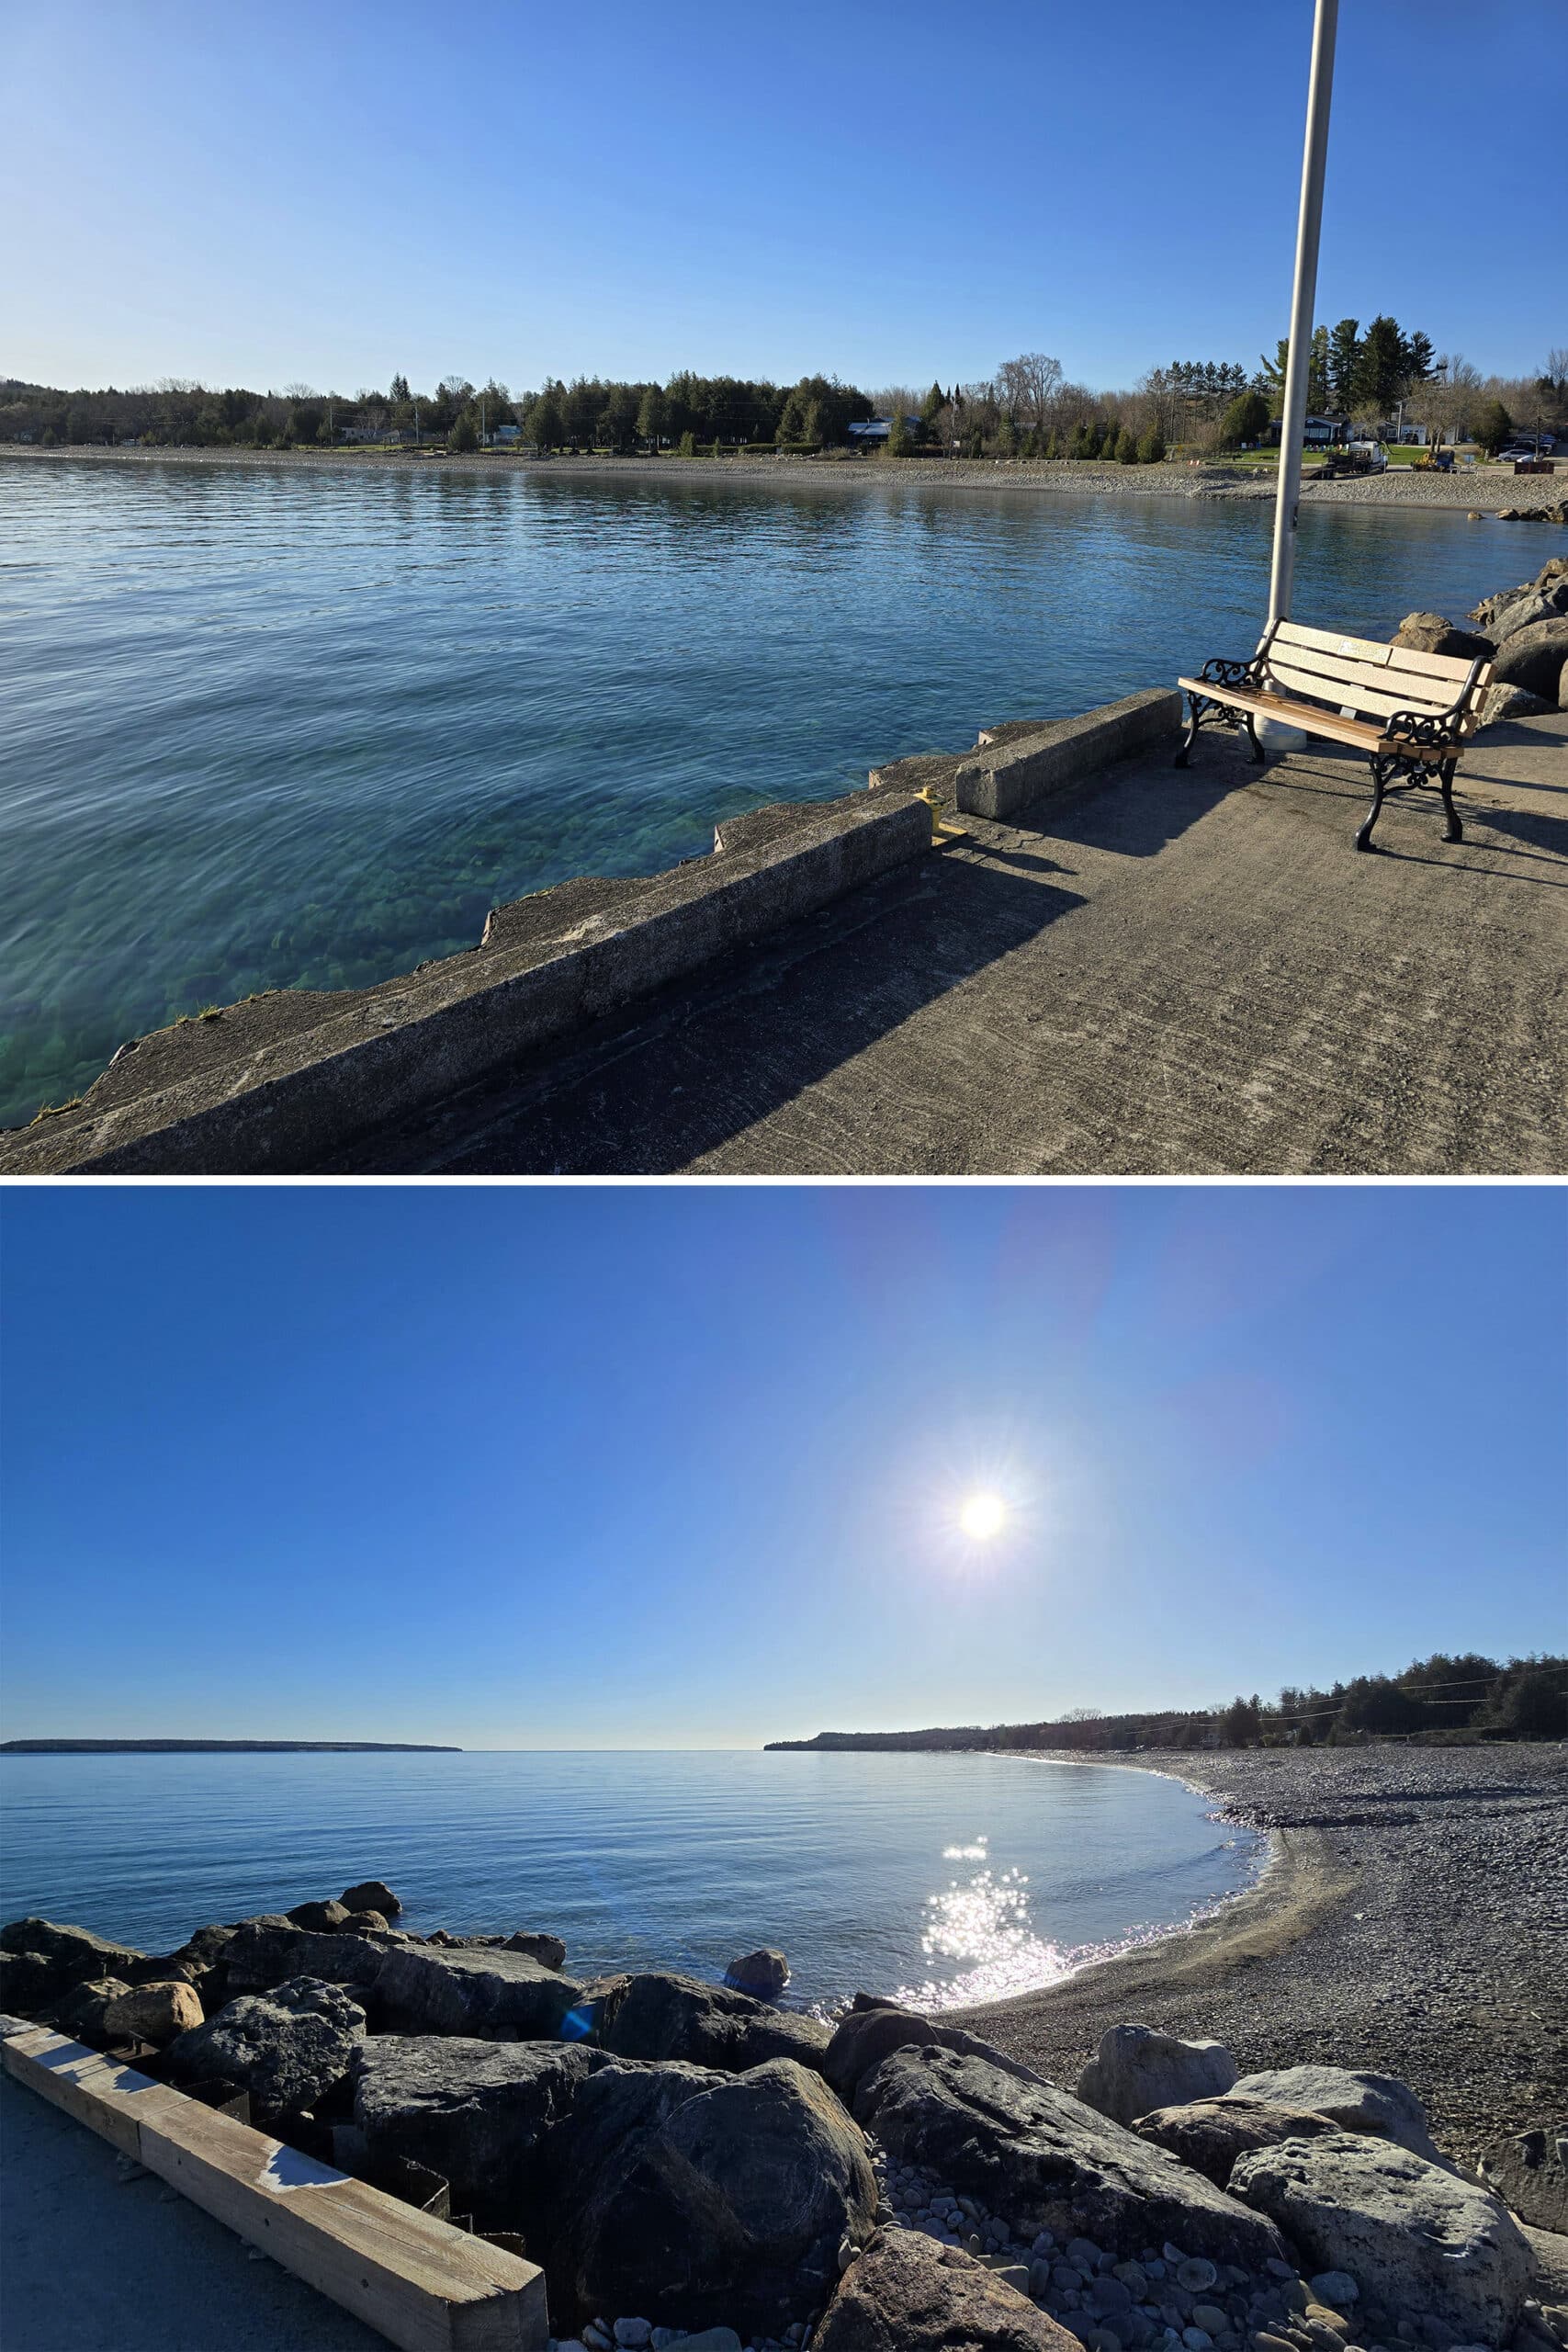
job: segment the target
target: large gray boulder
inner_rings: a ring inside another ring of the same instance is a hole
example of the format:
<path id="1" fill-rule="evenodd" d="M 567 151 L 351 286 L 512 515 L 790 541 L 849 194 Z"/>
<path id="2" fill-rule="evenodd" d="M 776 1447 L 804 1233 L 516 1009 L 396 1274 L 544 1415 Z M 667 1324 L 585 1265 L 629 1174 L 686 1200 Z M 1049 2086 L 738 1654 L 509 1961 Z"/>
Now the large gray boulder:
<path id="1" fill-rule="evenodd" d="M 1322 2136 L 1346 2127 L 1324 2115 L 1233 2093 L 1224 2097 L 1160 2109 L 1138 2118 L 1134 2127 L 1138 2136 L 1162 2148 L 1224 2189 L 1235 2164 L 1240 2155 L 1279 2144 L 1288 2138 Z"/>
<path id="2" fill-rule="evenodd" d="M 1479 2186 L 1427 2163 L 1405 2148 L 1359 2134 L 1340 2133 L 1297 2141 L 1240 2157 L 1231 2177 L 1234 2193 L 1273 2219 L 1304 2254 L 1310 2269 L 1345 2271 L 1355 2279 L 1364 2299 L 1444 2332 L 1438 2339 L 1458 2345 L 1502 2345 L 1517 2326 L 1529 2288 L 1531 2259 L 1525 2237 L 1499 2200 Z"/>
<path id="3" fill-rule="evenodd" d="M 1101 2036 L 1097 2055 L 1081 2072 L 1077 2087 L 1077 2098 L 1117 2121 L 1130 2126 L 1136 2118 L 1161 2108 L 1223 2094 L 1234 2086 L 1238 2071 L 1230 2052 L 1216 2041 L 1184 2041 L 1140 2024 L 1129 2023 L 1111 2027 Z"/>
<path id="4" fill-rule="evenodd" d="M 336 1984 L 301 1977 L 262 1994 L 240 1996 L 208 2022 L 180 2035 L 165 2053 L 166 2072 L 175 2084 L 219 2078 L 240 2084 L 249 2091 L 254 2119 L 265 2128 L 311 2110 L 347 2077 L 365 2039 L 366 2011 L 350 1992 Z"/>
<path id="5" fill-rule="evenodd" d="M 1467 660 L 1490 657 L 1493 648 L 1491 639 L 1463 629 L 1450 622 L 1442 616 L 1428 612 L 1416 612 L 1405 616 L 1392 640 L 1395 646 Z"/>
<path id="6" fill-rule="evenodd" d="M 860 2083 L 892 2051 L 904 2046 L 940 2047 L 976 2056 L 1025 2082 L 1043 2081 L 1034 2071 L 972 2034 L 886 1999 L 857 1994 L 851 2009 L 839 2020 L 821 2061 L 821 2070 L 844 2104 L 852 2108 Z"/>
<path id="7" fill-rule="evenodd" d="M 304 1902 L 292 1907 L 286 1916 L 295 1926 L 317 1933 L 333 1933 L 342 1928 L 359 1906 L 348 1906 L 334 1899 Z"/>
<path id="8" fill-rule="evenodd" d="M 669 1973 L 633 1974 L 611 2010 L 609 2004 L 597 2037 L 604 2048 L 620 2056 L 651 2062 L 674 2061 L 738 2072 L 783 2057 L 819 2069 L 831 2038 L 826 2024 L 805 2016 L 778 2010 L 749 1996 Z"/>
<path id="9" fill-rule="evenodd" d="M 1476 2166 L 1484 2185 L 1497 2194 L 1525 2222 L 1540 2230 L 1568 2233 L 1568 2120 L 1559 2123 L 1533 2128 L 1496 2142 L 1483 2154 Z"/>
<path id="10" fill-rule="evenodd" d="M 1495 684 L 1518 686 L 1548 699 L 1555 699 L 1563 662 L 1568 661 L 1568 615 L 1541 619 L 1510 633 L 1500 647 L 1495 660 Z"/>
<path id="11" fill-rule="evenodd" d="M 1079 2352 L 1078 2339 L 965 2252 L 936 2244 L 919 2231 L 879 2229 L 850 2268 L 813 2339 L 815 2352 Z"/>
<path id="12" fill-rule="evenodd" d="M 112 1977 L 87 1980 L 74 1986 L 50 2006 L 45 2021 L 71 2038 L 91 2043 L 102 2044 L 111 2038 L 104 2027 L 105 2013 L 110 2004 L 132 1989 L 127 1981 Z"/>
<path id="13" fill-rule="evenodd" d="M 837 2278 L 839 2248 L 847 2236 L 858 2245 L 870 2234 L 878 2193 L 863 2136 L 817 2074 L 789 2060 L 775 2060 L 735 2076 L 679 2065 L 608 2065 L 583 2083 L 570 2118 L 548 2140 L 541 2154 L 559 2184 L 547 2265 L 552 2318 L 558 2331 L 597 2314 L 637 2313 L 656 2324 L 692 2329 L 728 2324 L 750 2337 L 779 2335 L 816 2318 Z"/>
<path id="14" fill-rule="evenodd" d="M 1044 2228 L 1063 2241 L 1077 2236 L 1130 2258 L 1152 2243 L 1175 2242 L 1187 2254 L 1255 2268 L 1283 2252 L 1274 2230 L 1208 2180 L 1072 2097 L 1042 2081 L 1023 2080 L 976 2056 L 928 2046 L 897 2049 L 862 2081 L 853 2102 L 857 2120 L 874 2132 L 890 2155 L 978 2199 L 1026 2242 Z"/>
<path id="15" fill-rule="evenodd" d="M 759 1948 L 731 1960 L 725 1970 L 725 1982 L 731 1988 L 765 2001 L 774 2000 L 783 1993 L 790 1979 L 789 1964 L 784 1954 L 773 1948 Z"/>
<path id="16" fill-rule="evenodd" d="M 133 1982 L 138 1965 L 149 1957 L 137 1950 L 99 1937 L 85 1929 L 31 1915 L 0 1928 L 0 1952 L 9 1957 L 0 1973 L 0 1996 L 8 2007 L 26 2013 L 45 2000 L 62 1995 L 78 1983 L 112 1976 Z"/>
<path id="17" fill-rule="evenodd" d="M 399 1947 L 391 1933 L 379 1937 L 356 1933 L 319 1933 L 299 1928 L 284 1918 L 260 1917 L 241 1923 L 223 1949 L 222 1959 L 226 1989 L 231 1996 L 269 1990 L 300 1976 L 368 1989 L 375 1982 L 387 1953 Z"/>
<path id="18" fill-rule="evenodd" d="M 1258 2072 L 1237 2080 L 1232 2087 L 1235 2096 L 1325 2115 L 1347 2131 L 1380 2133 L 1427 2161 L 1439 2164 L 1446 2162 L 1431 2139 L 1423 2108 L 1409 2087 L 1396 2078 L 1373 2072 L 1304 2064 L 1288 2068 Z"/>
<path id="19" fill-rule="evenodd" d="M 479 1949 L 404 1945 L 381 1952 L 373 1992 L 378 2020 L 386 2029 L 404 2034 L 448 2034 L 499 2041 L 590 2039 L 599 2018 L 592 1990 L 528 1954 L 495 1947 Z"/>
<path id="20" fill-rule="evenodd" d="M 567 2117 L 581 2085 L 592 2072 L 613 2062 L 582 2045 L 539 2041 L 507 2043 L 453 2036 L 421 2037 L 375 2036 L 359 2048 L 355 2064 L 355 2120 L 366 2138 L 372 2163 L 394 2157 L 414 2161 L 444 2175 L 451 2184 L 453 2210 L 471 2213 L 479 2228 L 533 2231 L 544 2196 L 536 2155 L 541 2138 Z"/>

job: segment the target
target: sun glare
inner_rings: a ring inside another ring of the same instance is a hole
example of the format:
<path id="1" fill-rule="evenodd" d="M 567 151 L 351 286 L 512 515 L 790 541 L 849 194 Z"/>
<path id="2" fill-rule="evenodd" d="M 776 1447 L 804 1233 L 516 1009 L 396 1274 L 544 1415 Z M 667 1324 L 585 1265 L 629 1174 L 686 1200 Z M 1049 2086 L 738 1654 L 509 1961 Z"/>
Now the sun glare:
<path id="1" fill-rule="evenodd" d="M 962 1505 L 959 1515 L 959 1522 L 964 1534 L 973 1541 L 987 1541 L 998 1535 L 1003 1527 L 1005 1516 L 1003 1506 L 998 1497 L 989 1493 L 977 1493 L 967 1498 Z"/>

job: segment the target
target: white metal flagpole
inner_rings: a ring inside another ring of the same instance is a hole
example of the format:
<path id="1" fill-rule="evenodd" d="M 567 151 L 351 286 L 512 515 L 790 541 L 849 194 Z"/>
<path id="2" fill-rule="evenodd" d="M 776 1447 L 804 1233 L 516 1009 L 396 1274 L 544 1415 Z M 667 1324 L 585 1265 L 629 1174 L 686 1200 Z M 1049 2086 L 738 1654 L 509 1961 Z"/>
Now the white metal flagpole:
<path id="1" fill-rule="evenodd" d="M 1269 619 L 1289 618 L 1292 587 L 1303 434 L 1306 407 L 1338 5 L 1338 0 L 1316 0 L 1284 401 L 1269 599 Z"/>

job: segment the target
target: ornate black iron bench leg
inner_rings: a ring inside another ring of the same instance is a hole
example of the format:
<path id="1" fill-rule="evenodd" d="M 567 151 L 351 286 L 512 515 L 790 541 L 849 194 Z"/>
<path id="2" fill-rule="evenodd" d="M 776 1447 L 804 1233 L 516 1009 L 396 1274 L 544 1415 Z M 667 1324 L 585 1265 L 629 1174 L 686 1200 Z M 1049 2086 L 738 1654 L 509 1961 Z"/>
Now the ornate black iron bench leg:
<path id="1" fill-rule="evenodd" d="M 1452 796 L 1452 786 L 1456 762 L 1449 761 L 1442 763 L 1440 774 L 1440 789 L 1447 821 L 1444 835 L 1445 842 L 1462 842 L 1464 837 L 1461 824 L 1454 806 Z"/>
<path id="2" fill-rule="evenodd" d="M 1202 710 L 1207 707 L 1206 698 L 1198 697 L 1189 693 L 1187 696 L 1189 714 L 1184 738 L 1172 763 L 1179 769 L 1186 767 L 1201 725 Z"/>
<path id="3" fill-rule="evenodd" d="M 1382 805 L 1386 776 L 1384 762 L 1376 755 L 1371 755 L 1370 761 L 1373 783 L 1373 799 L 1367 816 L 1355 836 L 1355 848 L 1359 853 L 1370 849 L 1371 836 Z"/>
<path id="4" fill-rule="evenodd" d="M 1242 719 L 1253 763 L 1257 764 L 1265 764 L 1265 754 L 1258 738 L 1253 712 L 1243 710 Z"/>

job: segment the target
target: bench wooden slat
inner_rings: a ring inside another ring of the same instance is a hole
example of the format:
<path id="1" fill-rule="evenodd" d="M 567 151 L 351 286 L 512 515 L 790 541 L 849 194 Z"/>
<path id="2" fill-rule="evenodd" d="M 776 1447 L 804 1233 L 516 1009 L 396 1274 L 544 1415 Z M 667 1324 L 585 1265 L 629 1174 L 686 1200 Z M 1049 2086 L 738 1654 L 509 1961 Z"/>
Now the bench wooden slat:
<path id="1" fill-rule="evenodd" d="M 1377 668 L 1397 667 L 1425 676 L 1452 681 L 1456 690 L 1469 673 L 1470 662 L 1463 657 L 1439 655 L 1311 628 L 1290 621 L 1280 621 L 1274 629 L 1272 641 L 1276 646 L 1292 645 L 1337 654 L 1343 646 L 1352 650 L 1346 657 Z"/>
<path id="2" fill-rule="evenodd" d="M 1369 752 L 1388 741 L 1379 725 L 1343 718 L 1337 713 L 1263 692 L 1224 688 L 1183 675 L 1178 683 L 1192 693 L 1269 717 Z M 1436 763 L 1446 755 L 1440 748 L 1409 745 L 1410 754 Z"/>
<path id="3" fill-rule="evenodd" d="M 1433 716 L 1450 708 L 1451 699 L 1416 698 L 1399 687 L 1375 690 L 1359 682 L 1336 680 L 1296 666 L 1271 654 L 1266 670 L 1268 689 L 1282 693 L 1288 698 L 1295 696 L 1322 697 L 1336 707 L 1351 705 L 1358 715 L 1386 719 L 1398 711 L 1415 709 Z"/>
<path id="4" fill-rule="evenodd" d="M 1420 674 L 1341 660 L 1309 648 L 1281 647 L 1277 641 L 1264 660 L 1268 671 L 1295 677 L 1314 677 L 1322 683 L 1306 689 L 1343 702 L 1357 701 L 1362 695 L 1393 697 L 1390 707 L 1414 708 L 1438 715 L 1451 708 L 1457 695 L 1451 682 L 1435 680 Z M 1382 708 L 1382 703 L 1368 701 L 1368 708 Z"/>

